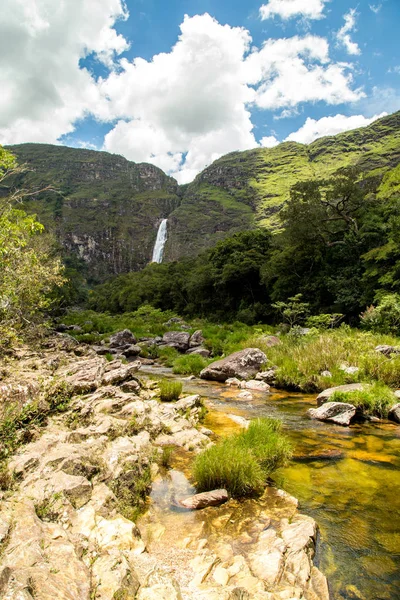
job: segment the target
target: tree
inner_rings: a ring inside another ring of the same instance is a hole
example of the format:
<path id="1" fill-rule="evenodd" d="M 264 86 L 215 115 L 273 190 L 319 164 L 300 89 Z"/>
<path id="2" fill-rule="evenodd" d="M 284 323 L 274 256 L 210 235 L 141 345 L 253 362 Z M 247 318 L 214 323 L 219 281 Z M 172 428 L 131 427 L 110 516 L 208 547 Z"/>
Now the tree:
<path id="1" fill-rule="evenodd" d="M 297 294 L 296 296 L 288 298 L 287 302 L 282 302 L 282 301 L 272 304 L 272 306 L 282 317 L 285 323 L 287 323 L 291 329 L 295 326 L 302 323 L 309 312 L 309 304 L 302 302 L 302 294 Z"/>
<path id="2" fill-rule="evenodd" d="M 62 285 L 63 281 L 61 261 L 53 255 L 50 238 L 45 235 L 43 226 L 33 216 L 18 208 L 17 202 L 25 194 L 14 191 L 11 197 L 0 198 L 0 346 L 8 345 L 20 335 L 34 329 L 42 318 L 43 313 L 50 305 L 50 295 L 54 287 Z M 0 147 L 0 181 L 3 185 L 6 179 L 18 169 L 15 157 L 7 151 Z"/>

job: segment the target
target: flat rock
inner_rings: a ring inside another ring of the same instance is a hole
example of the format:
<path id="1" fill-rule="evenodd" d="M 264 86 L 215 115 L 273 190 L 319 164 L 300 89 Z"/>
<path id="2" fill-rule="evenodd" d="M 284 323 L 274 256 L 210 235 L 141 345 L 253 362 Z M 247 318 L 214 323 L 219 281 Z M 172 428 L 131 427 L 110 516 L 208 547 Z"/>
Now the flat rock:
<path id="1" fill-rule="evenodd" d="M 244 389 L 262 392 L 269 392 L 270 388 L 270 387 L 266 382 L 257 380 L 251 380 L 245 382 L 243 388 L 244 386 Z"/>
<path id="2" fill-rule="evenodd" d="M 228 501 L 229 497 L 227 490 L 223 489 L 219 489 L 208 492 L 201 493 L 187 498 L 178 502 L 184 507 L 193 510 L 197 510 L 205 508 L 209 506 L 218 506 Z"/>
<path id="3" fill-rule="evenodd" d="M 354 420 L 357 411 L 356 407 L 350 404 L 339 402 L 325 402 L 323 405 L 316 409 L 309 409 L 306 414 L 312 419 L 330 422 L 347 427 Z"/>
<path id="4" fill-rule="evenodd" d="M 329 400 L 330 397 L 336 392 L 344 392 L 361 391 L 367 387 L 367 384 L 359 383 L 354 383 L 352 384 L 343 385 L 326 389 L 318 395 L 317 400 L 317 405 L 320 406 Z"/>
<path id="5" fill-rule="evenodd" d="M 267 357 L 262 351 L 257 348 L 249 348 L 236 352 L 223 359 L 214 362 L 200 372 L 200 377 L 204 379 L 224 382 L 230 378 L 235 378 L 248 379 L 255 376 L 259 371 L 262 365 L 266 363 Z"/>
<path id="6" fill-rule="evenodd" d="M 388 419 L 394 422 L 399 423 L 400 423 L 400 403 L 397 403 L 390 409 L 388 415 Z"/>

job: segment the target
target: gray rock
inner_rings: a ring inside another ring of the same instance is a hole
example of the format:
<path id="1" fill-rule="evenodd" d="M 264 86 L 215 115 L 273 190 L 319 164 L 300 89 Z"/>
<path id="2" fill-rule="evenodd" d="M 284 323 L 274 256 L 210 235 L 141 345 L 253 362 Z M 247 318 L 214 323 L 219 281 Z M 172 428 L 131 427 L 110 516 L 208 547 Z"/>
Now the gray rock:
<path id="1" fill-rule="evenodd" d="M 138 345 L 129 345 L 126 349 L 125 347 L 122 353 L 126 357 L 138 356 L 142 350 L 142 348 Z"/>
<path id="2" fill-rule="evenodd" d="M 391 408 L 388 414 L 388 419 L 394 422 L 399 423 L 400 423 L 400 403 L 397 403 Z"/>
<path id="3" fill-rule="evenodd" d="M 341 365 L 340 365 L 339 369 L 345 373 L 351 375 L 353 375 L 359 372 L 359 368 L 355 366 L 348 366 L 344 364 L 343 364 Z"/>
<path id="4" fill-rule="evenodd" d="M 134 345 L 136 344 L 136 339 L 130 330 L 126 329 L 116 333 L 110 337 L 110 345 L 109 343 L 110 348 L 117 348 L 125 346 Z"/>
<path id="5" fill-rule="evenodd" d="M 244 387 L 244 389 L 256 391 L 261 392 L 269 392 L 270 388 L 270 387 L 266 382 L 257 380 L 252 380 L 245 382 L 243 387 Z"/>
<path id="6" fill-rule="evenodd" d="M 258 381 L 262 381 L 270 385 L 274 383 L 275 383 L 276 377 L 276 368 L 272 368 L 262 372 L 257 373 L 256 377 L 254 378 Z"/>
<path id="7" fill-rule="evenodd" d="M 223 359 L 214 362 L 200 372 L 200 377 L 204 379 L 224 382 L 230 378 L 238 377 L 243 379 L 247 379 L 255 376 L 259 371 L 261 366 L 266 363 L 267 357 L 262 351 L 257 348 L 248 348 L 234 353 Z"/>
<path id="8" fill-rule="evenodd" d="M 328 388 L 319 394 L 317 398 L 317 405 L 320 406 L 329 400 L 332 395 L 337 391 L 340 392 L 344 392 L 361 391 L 367 387 L 367 384 L 357 383 L 352 384 L 348 384 L 330 388 Z"/>
<path id="9" fill-rule="evenodd" d="M 201 330 L 197 330 L 191 336 L 189 344 L 190 348 L 194 348 L 202 345 L 204 341 L 204 338 Z"/>
<path id="10" fill-rule="evenodd" d="M 400 399 L 400 390 L 396 390 L 394 393 L 395 397 Z"/>
<path id="11" fill-rule="evenodd" d="M 383 345 L 378 345 L 375 349 L 376 352 L 383 354 L 386 356 L 390 357 L 391 354 L 400 354 L 400 348 L 399 346 Z"/>
<path id="12" fill-rule="evenodd" d="M 209 506 L 217 506 L 226 502 L 229 498 L 227 490 L 223 489 L 219 489 L 199 494 L 192 496 L 180 501 L 179 504 L 185 508 L 192 510 L 197 510 L 205 508 Z"/>
<path id="13" fill-rule="evenodd" d="M 185 352 L 189 347 L 189 343 L 190 337 L 189 333 L 172 331 L 170 332 L 166 332 L 163 336 L 163 344 L 173 347 L 182 352 Z"/>
<path id="14" fill-rule="evenodd" d="M 316 409 L 309 409 L 306 414 L 312 419 L 331 422 L 339 425 L 348 426 L 353 421 L 356 416 L 357 411 L 356 407 L 350 404 L 339 402 L 327 402 Z"/>
<path id="15" fill-rule="evenodd" d="M 332 377 L 332 373 L 330 371 L 326 370 L 321 372 L 321 376 L 324 377 L 330 378 Z"/>
<path id="16" fill-rule="evenodd" d="M 204 358 L 209 358 L 210 356 L 210 351 L 203 347 L 197 347 L 193 348 L 189 348 L 189 350 L 185 353 L 188 354 L 199 355 L 203 357 Z"/>

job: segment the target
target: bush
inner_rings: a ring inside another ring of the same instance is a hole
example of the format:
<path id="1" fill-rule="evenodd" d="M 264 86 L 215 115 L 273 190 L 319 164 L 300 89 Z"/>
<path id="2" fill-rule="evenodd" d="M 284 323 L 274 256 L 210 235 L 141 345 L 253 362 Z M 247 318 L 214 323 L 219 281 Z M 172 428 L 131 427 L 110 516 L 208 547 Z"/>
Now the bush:
<path id="1" fill-rule="evenodd" d="M 203 369 L 211 362 L 199 355 L 185 355 L 177 358 L 174 362 L 173 373 L 177 374 L 190 375 L 194 375 L 198 376 Z"/>
<path id="2" fill-rule="evenodd" d="M 247 430 L 229 437 L 199 454 L 194 463 L 193 471 L 198 491 L 207 491 L 218 488 L 226 488 L 233 497 L 249 496 L 261 493 L 266 483 L 268 476 L 277 468 L 284 465 L 291 455 L 291 447 L 285 436 L 281 432 L 281 423 L 273 419 L 258 419 L 251 422 Z"/>
<path id="3" fill-rule="evenodd" d="M 175 381 L 166 380 L 162 380 L 159 387 L 160 391 L 160 400 L 164 402 L 169 402 L 178 400 L 180 395 L 182 391 L 183 386 L 181 382 Z"/>
<path id="4" fill-rule="evenodd" d="M 400 294 L 389 294 L 382 297 L 377 307 L 371 306 L 365 312 L 360 315 L 361 324 L 364 328 L 378 333 L 382 333 L 398 335 L 400 334 Z"/>
<path id="5" fill-rule="evenodd" d="M 364 413 L 377 416 L 381 418 L 387 417 L 389 409 L 397 402 L 396 396 L 394 394 L 388 387 L 381 383 L 378 382 L 363 390 L 359 390 L 347 392 L 342 392 L 338 391 L 333 394 L 330 399 L 331 402 L 343 402 L 352 404 L 363 411 Z"/>

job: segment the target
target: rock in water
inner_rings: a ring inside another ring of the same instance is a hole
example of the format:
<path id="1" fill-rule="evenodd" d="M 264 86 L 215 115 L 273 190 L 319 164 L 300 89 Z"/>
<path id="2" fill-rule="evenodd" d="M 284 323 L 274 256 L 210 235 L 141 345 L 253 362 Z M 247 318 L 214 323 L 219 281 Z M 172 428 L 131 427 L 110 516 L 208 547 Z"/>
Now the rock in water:
<path id="1" fill-rule="evenodd" d="M 318 395 L 317 400 L 317 405 L 320 406 L 327 402 L 332 395 L 337 391 L 346 393 L 347 392 L 360 391 L 364 390 L 367 386 L 366 384 L 358 383 L 343 385 L 326 389 Z"/>
<path id="2" fill-rule="evenodd" d="M 256 375 L 262 365 L 266 363 L 267 357 L 262 351 L 257 348 L 248 348 L 234 353 L 225 358 L 212 363 L 200 372 L 200 377 L 204 379 L 224 382 L 230 378 L 238 377 L 242 379 L 247 379 Z"/>
<path id="3" fill-rule="evenodd" d="M 357 411 L 356 407 L 350 404 L 339 402 L 328 402 L 316 409 L 309 409 L 306 414 L 312 419 L 331 422 L 339 425 L 348 426 L 354 420 Z"/>
<path id="4" fill-rule="evenodd" d="M 400 403 L 397 403 L 391 408 L 388 414 L 388 419 L 394 422 L 399 423 L 400 423 Z"/>
<path id="5" fill-rule="evenodd" d="M 189 497 L 179 502 L 180 505 L 186 508 L 193 510 L 197 510 L 205 508 L 209 506 L 217 506 L 226 502 L 229 498 L 227 490 L 223 489 L 219 489 L 199 494 Z"/>

